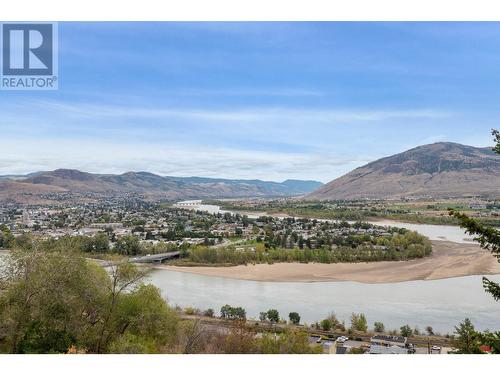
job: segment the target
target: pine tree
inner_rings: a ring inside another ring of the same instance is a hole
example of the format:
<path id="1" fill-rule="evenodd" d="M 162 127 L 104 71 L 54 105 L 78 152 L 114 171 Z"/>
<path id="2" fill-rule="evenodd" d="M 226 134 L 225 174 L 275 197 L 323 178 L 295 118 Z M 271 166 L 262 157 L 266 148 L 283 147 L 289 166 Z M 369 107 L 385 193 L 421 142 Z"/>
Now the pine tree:
<path id="1" fill-rule="evenodd" d="M 457 349 L 457 353 L 462 354 L 480 354 L 478 335 L 471 321 L 467 318 L 455 328 L 455 335 L 453 339 L 453 347 Z"/>
<path id="2" fill-rule="evenodd" d="M 479 242 L 482 248 L 490 251 L 495 258 L 500 262 L 500 231 L 492 227 L 483 225 L 475 219 L 471 218 L 466 215 L 450 209 L 450 215 L 451 215 L 458 219 L 461 227 L 465 229 L 467 233 L 476 236 L 475 241 Z M 494 282 L 483 276 L 483 285 L 486 291 L 491 294 L 496 301 L 500 301 L 500 284 Z M 491 132 L 495 139 L 496 145 L 492 150 L 500 155 L 500 131 L 494 130 Z"/>

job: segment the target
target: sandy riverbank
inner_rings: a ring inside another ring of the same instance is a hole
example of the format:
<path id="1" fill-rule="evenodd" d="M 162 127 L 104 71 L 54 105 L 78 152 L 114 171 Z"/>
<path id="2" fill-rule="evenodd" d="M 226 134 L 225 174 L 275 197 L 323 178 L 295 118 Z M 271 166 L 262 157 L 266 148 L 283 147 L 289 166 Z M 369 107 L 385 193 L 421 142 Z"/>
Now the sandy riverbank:
<path id="1" fill-rule="evenodd" d="M 416 280 L 431 280 L 473 275 L 485 275 L 500 274 L 500 263 L 487 251 L 482 249 L 476 244 L 461 244 L 444 241 L 433 241 L 433 254 L 427 258 L 401 262 L 346 263 L 329 264 L 313 263 L 306 264 L 296 263 L 263 264 L 229 267 L 199 267 L 157 266 L 159 268 L 210 276 L 214 276 L 247 280 L 283 282 L 287 281 L 304 282 L 336 281 L 353 281 L 367 283 L 386 283 Z"/>

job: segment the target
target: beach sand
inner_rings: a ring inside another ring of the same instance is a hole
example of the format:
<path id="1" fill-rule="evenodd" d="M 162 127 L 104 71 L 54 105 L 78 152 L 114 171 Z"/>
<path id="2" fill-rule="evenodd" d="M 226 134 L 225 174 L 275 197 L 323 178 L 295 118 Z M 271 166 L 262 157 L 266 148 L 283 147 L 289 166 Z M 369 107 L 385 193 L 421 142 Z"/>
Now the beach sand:
<path id="1" fill-rule="evenodd" d="M 295 263 L 286 263 L 247 265 L 228 267 L 185 267 L 161 265 L 155 267 L 176 271 L 211 276 L 258 281 L 291 282 L 352 281 L 366 283 L 387 283 L 417 280 L 431 280 L 474 275 L 487 275 L 500 274 L 500 263 L 493 257 L 489 251 L 482 249 L 476 244 L 461 244 L 444 241 L 432 241 L 433 247 L 433 254 L 426 258 L 407 261 L 392 262 L 388 261 L 367 263 L 341 263 L 333 264 L 311 263 L 307 264 Z"/>

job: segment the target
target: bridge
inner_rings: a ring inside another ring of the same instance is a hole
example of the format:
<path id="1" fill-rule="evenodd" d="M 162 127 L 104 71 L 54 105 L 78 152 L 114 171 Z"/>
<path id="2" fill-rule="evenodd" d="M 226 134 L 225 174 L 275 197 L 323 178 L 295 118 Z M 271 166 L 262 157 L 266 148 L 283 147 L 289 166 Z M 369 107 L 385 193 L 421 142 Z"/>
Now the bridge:
<path id="1" fill-rule="evenodd" d="M 145 256 L 130 258 L 129 261 L 131 263 L 162 263 L 163 261 L 180 257 L 180 251 L 175 251 L 171 252 L 158 254 L 154 254 Z"/>

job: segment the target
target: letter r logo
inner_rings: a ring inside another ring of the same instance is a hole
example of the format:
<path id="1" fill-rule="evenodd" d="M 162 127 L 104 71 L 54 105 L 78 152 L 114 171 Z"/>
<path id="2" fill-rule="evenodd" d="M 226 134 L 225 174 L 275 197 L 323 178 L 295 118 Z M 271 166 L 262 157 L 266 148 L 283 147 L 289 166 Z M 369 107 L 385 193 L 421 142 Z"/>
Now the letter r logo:
<path id="1" fill-rule="evenodd" d="M 11 75 L 20 76 L 32 75 L 41 76 L 53 74 L 53 24 L 25 24 L 27 23 L 14 24 L 6 23 L 2 25 L 2 39 L 3 51 L 2 55 L 3 63 L 3 75 L 7 76 Z"/>

